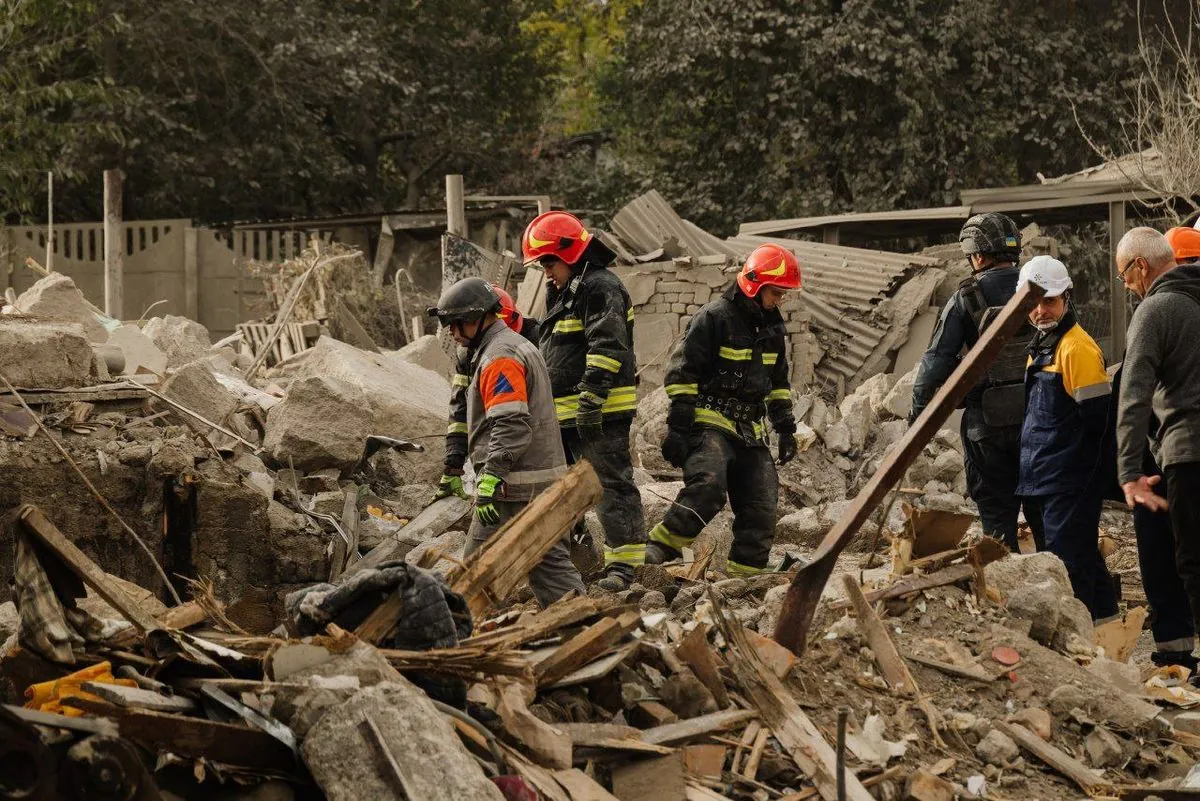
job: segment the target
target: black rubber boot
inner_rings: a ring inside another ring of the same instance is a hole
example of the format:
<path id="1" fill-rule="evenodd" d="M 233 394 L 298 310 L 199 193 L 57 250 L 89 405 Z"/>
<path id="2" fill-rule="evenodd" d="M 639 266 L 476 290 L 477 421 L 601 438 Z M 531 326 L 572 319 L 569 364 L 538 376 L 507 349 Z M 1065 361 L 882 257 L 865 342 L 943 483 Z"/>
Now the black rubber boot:
<path id="1" fill-rule="evenodd" d="M 609 592 L 621 592 L 629 588 L 633 581 L 633 566 L 618 563 L 610 565 L 605 569 L 605 575 L 597 581 L 597 586 Z"/>
<path id="2" fill-rule="evenodd" d="M 647 543 L 646 549 L 645 564 L 656 565 L 666 562 L 682 558 L 682 554 L 678 551 L 663 544 L 658 542 L 651 541 Z"/>

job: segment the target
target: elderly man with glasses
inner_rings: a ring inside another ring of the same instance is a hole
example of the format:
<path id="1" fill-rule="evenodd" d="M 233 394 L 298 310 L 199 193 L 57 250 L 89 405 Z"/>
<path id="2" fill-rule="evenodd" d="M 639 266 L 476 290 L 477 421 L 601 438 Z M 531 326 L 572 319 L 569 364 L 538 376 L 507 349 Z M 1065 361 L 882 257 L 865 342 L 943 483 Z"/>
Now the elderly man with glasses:
<path id="1" fill-rule="evenodd" d="M 1180 262 L 1168 239 L 1153 229 L 1141 227 L 1128 231 L 1117 248 L 1118 274 L 1126 289 L 1143 299 L 1132 317 L 1127 336 L 1127 349 L 1122 369 L 1117 420 L 1118 479 L 1127 505 L 1132 509 L 1143 507 L 1152 512 L 1168 510 L 1175 539 L 1176 568 L 1188 595 L 1193 620 L 1200 620 L 1200 346 L 1200 262 Z M 1162 477 L 1147 472 L 1144 448 L 1149 437 Z"/>

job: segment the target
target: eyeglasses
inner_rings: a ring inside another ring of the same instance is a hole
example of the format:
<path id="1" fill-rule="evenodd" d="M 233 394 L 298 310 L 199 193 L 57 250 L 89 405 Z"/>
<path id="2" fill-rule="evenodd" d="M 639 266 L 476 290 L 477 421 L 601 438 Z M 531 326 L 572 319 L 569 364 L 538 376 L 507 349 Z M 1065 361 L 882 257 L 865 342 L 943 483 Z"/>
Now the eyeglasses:
<path id="1" fill-rule="evenodd" d="M 1124 283 L 1124 276 L 1128 271 L 1138 260 L 1141 256 L 1135 256 L 1127 262 L 1123 268 L 1119 268 L 1116 277 L 1117 281 Z"/>

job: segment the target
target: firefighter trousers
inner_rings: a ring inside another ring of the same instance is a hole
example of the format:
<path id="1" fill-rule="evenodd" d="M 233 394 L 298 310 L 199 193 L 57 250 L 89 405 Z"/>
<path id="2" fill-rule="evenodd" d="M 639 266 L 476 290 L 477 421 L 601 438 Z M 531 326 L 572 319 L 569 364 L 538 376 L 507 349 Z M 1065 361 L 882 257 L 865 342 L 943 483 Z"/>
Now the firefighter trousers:
<path id="1" fill-rule="evenodd" d="M 724 508 L 727 497 L 733 513 L 733 540 L 728 563 L 729 575 L 761 573 L 767 566 L 773 541 L 778 501 L 778 480 L 774 462 L 766 443 L 752 445 L 709 428 L 699 428 L 690 435 L 691 449 L 683 468 L 685 485 L 661 522 L 650 532 L 650 539 L 677 551 L 690 546 L 706 525 Z"/>
<path id="2" fill-rule="evenodd" d="M 536 567 L 529 573 L 529 583 L 539 603 L 543 608 L 548 606 L 571 590 L 576 590 L 582 595 L 586 595 L 586 588 L 578 571 L 571 559 L 569 548 L 564 538 L 555 544 Z M 495 500 L 494 505 L 500 515 L 499 521 L 493 524 L 485 524 L 473 513 L 463 556 L 468 556 L 481 547 L 506 523 L 528 504 L 523 501 L 509 501 Z"/>
<path id="3" fill-rule="evenodd" d="M 646 539 L 643 507 L 640 493 L 634 481 L 629 437 L 632 418 L 603 420 L 603 437 L 590 441 L 583 439 L 575 428 L 563 428 L 562 433 L 564 447 L 570 464 L 585 458 L 592 465 L 604 490 L 603 496 L 597 508 L 597 514 L 605 536 L 604 561 L 606 568 L 615 568 L 632 577 L 634 567 L 644 564 Z"/>
<path id="4" fill-rule="evenodd" d="M 1099 550 L 1098 533 L 1103 498 L 1101 492 L 1088 487 L 1081 492 L 1065 493 L 1024 498 L 1026 516 L 1035 537 L 1045 542 L 1045 549 L 1059 557 L 1064 563 L 1075 595 L 1088 609 L 1094 621 L 1104 621 L 1118 615 L 1118 601 L 1113 579 Z"/>
<path id="5" fill-rule="evenodd" d="M 1019 478 L 1020 462 L 1019 430 L 996 429 L 987 427 L 982 420 L 982 409 L 969 406 L 963 412 L 960 432 L 964 450 L 964 463 L 969 494 L 977 507 L 984 533 L 1001 540 L 1014 552 L 1018 552 L 1018 518 L 1022 508 L 1022 498 L 1015 493 Z"/>

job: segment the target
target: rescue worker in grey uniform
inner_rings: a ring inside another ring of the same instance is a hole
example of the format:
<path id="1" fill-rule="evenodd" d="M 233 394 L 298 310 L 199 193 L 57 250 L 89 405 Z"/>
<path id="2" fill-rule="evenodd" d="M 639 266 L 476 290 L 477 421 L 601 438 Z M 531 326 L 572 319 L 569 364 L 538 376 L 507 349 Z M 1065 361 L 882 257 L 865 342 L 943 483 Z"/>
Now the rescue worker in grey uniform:
<path id="1" fill-rule="evenodd" d="M 450 330 L 457 343 L 467 348 L 467 449 L 476 475 L 475 510 L 468 536 L 466 555 L 473 553 L 541 491 L 547 488 L 567 471 L 547 368 L 537 348 L 500 320 L 501 301 L 491 286 L 481 278 L 465 278 L 446 289 L 429 313 Z M 539 603 L 545 607 L 572 590 L 586 592 L 565 540 L 556 543 L 530 574 L 529 582 Z"/>
<path id="2" fill-rule="evenodd" d="M 960 429 L 969 494 L 978 508 L 984 533 L 1002 540 L 1014 551 L 1018 550 L 1017 522 L 1022 500 L 1016 494 L 1020 464 L 1020 431 L 1024 417 L 1026 348 L 1036 331 L 1027 321 L 1003 348 L 983 379 L 965 397 Z M 974 274 L 962 282 L 943 309 L 929 345 L 920 362 L 914 386 L 910 424 L 916 420 L 998 312 L 1016 292 L 1021 245 L 1020 232 L 1015 222 L 1004 214 L 992 212 L 971 216 L 960 231 L 960 245 L 970 262 Z"/>
<path id="3" fill-rule="evenodd" d="M 789 462 L 797 454 L 784 321 L 777 307 L 785 292 L 801 286 L 800 266 L 793 252 L 771 243 L 752 251 L 736 281 L 720 298 L 704 306 L 693 318 L 667 369 L 665 389 L 671 401 L 662 453 L 668 462 L 683 469 L 685 485 L 662 520 L 650 531 L 645 561 L 655 564 L 677 557 L 725 505 L 727 496 L 734 515 L 727 571 L 731 576 L 752 575 L 767 571 L 778 505 L 778 478 L 768 445 L 766 423 L 768 416 L 779 438 L 778 455 L 780 465 Z"/>

